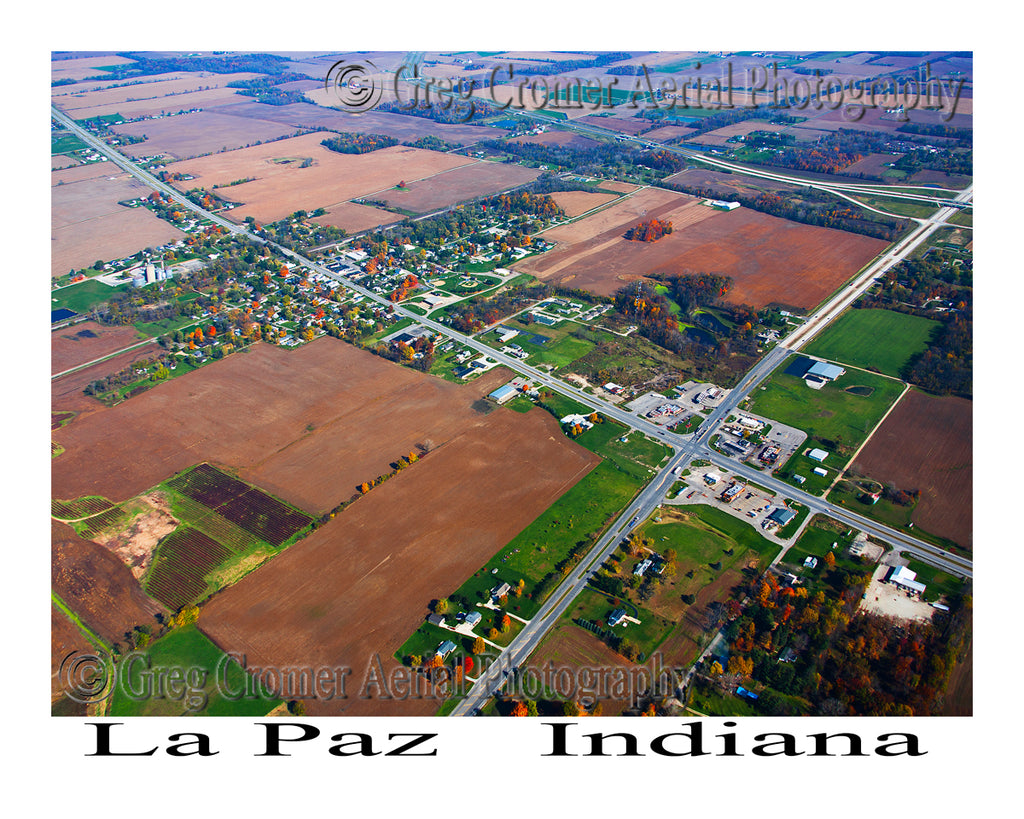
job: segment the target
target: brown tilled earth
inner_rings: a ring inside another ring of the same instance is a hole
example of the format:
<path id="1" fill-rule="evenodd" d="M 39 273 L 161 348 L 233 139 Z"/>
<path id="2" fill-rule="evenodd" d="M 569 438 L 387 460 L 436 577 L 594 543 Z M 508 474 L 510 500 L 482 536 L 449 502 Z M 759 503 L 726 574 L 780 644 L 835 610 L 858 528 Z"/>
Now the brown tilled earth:
<path id="1" fill-rule="evenodd" d="M 588 694 L 583 689 L 589 681 L 580 675 L 581 668 L 593 672 L 600 681 L 594 680 L 590 694 L 601 701 L 603 716 L 616 716 L 634 705 L 630 696 L 612 696 L 624 692 L 613 686 L 619 674 L 637 675 L 629 679 L 642 680 L 640 667 L 629 662 L 596 636 L 571 623 L 560 622 L 545 637 L 528 662 L 529 684 L 524 683 L 523 690 L 527 695 L 532 692 L 536 680 L 543 682 L 547 679 L 554 683 L 551 687 L 561 698 L 568 699 L 575 694 Z M 579 688 L 569 685 L 570 680 L 579 681 Z M 569 672 L 558 676 L 562 668 Z"/>
<path id="2" fill-rule="evenodd" d="M 665 190 L 649 194 L 646 190 L 574 224 L 546 231 L 542 236 L 560 243 L 554 250 L 514 266 L 517 271 L 609 296 L 625 283 L 644 276 L 668 276 L 692 273 L 712 273 L 733 277 L 734 283 L 727 300 L 759 308 L 776 303 L 800 310 L 813 308 L 887 245 L 883 241 L 846 232 L 796 223 L 743 208 L 730 212 L 715 211 L 682 194 L 674 201 L 664 201 Z M 653 243 L 632 242 L 621 237 L 625 230 L 640 220 L 654 217 L 674 221 L 674 232 Z"/>
<path id="3" fill-rule="evenodd" d="M 95 649 L 90 642 L 56 605 L 51 604 L 51 702 L 55 702 L 67 693 L 66 686 L 62 685 L 62 679 L 73 682 L 74 677 L 69 674 L 60 675 L 62 662 L 69 657 L 95 654 Z"/>
<path id="4" fill-rule="evenodd" d="M 134 397 L 116 407 L 85 413 L 52 435 L 66 450 L 52 465 L 52 497 L 67 499 L 96 493 L 117 502 L 135 496 L 196 462 L 207 461 L 239 470 L 240 476 L 311 512 L 325 511 L 350 498 L 360 483 L 392 470 L 389 464 L 421 443 L 443 445 L 483 419 L 470 405 L 511 377 L 506 370 L 496 369 L 464 387 L 406 369 L 337 340 L 325 337 L 297 350 L 286 350 L 262 343 Z M 83 409 L 72 393 L 54 409 Z M 83 398 L 87 408 L 98 402 Z"/>
<path id="5" fill-rule="evenodd" d="M 911 491 L 919 488 L 921 495 L 911 517 L 914 524 L 929 533 L 947 538 L 969 549 L 973 546 L 972 523 L 973 484 L 972 479 L 972 401 L 956 397 L 935 397 L 912 389 L 903 398 L 857 457 L 856 464 L 869 476 L 884 483 L 892 482 L 899 488 Z"/>
<path id="6" fill-rule="evenodd" d="M 488 162 L 480 162 L 440 173 L 409 184 L 405 190 L 390 190 L 372 197 L 381 199 L 391 205 L 418 213 L 424 213 L 462 201 L 499 192 L 531 181 L 540 176 L 540 171 L 516 165 Z"/>
<path id="7" fill-rule="evenodd" d="M 617 198 L 614 194 L 610 194 L 582 191 L 565 191 L 549 194 L 554 201 L 564 210 L 569 217 L 574 217 Z"/>
<path id="8" fill-rule="evenodd" d="M 173 160 L 247 146 L 280 138 L 296 132 L 295 127 L 268 121 L 223 115 L 214 110 L 196 112 L 154 120 L 150 119 L 113 126 L 114 133 L 148 137 L 142 142 L 120 146 L 119 150 L 130 157 L 166 154 Z"/>
<path id="9" fill-rule="evenodd" d="M 98 544 L 80 538 L 70 526 L 51 520 L 51 584 L 53 589 L 87 626 L 109 643 L 124 642 L 124 633 L 141 624 L 153 625 L 156 613 L 164 613 L 163 607 L 146 596 L 128 568 L 115 554 Z"/>
<path id="10" fill-rule="evenodd" d="M 182 189 L 200 187 L 210 190 L 214 186 L 250 178 L 254 180 L 226 188 L 222 193 L 233 202 L 244 204 L 231 211 L 231 218 L 239 222 L 249 215 L 262 222 L 280 219 L 300 209 L 327 208 L 350 199 L 388 190 L 403 180 L 408 183 L 475 162 L 467 158 L 399 145 L 365 154 L 344 154 L 331 151 L 319 144 L 328 134 L 316 133 L 175 163 L 173 167 L 176 172 L 195 175 L 195 179 L 177 183 Z M 300 167 L 307 158 L 312 164 L 306 168 Z"/>
<path id="11" fill-rule="evenodd" d="M 58 373 L 109 354 L 139 341 L 138 333 L 133 327 L 108 327 L 92 321 L 86 321 L 51 332 L 51 373 Z"/>
<path id="12" fill-rule="evenodd" d="M 600 459 L 565 439 L 553 418 L 535 409 L 523 416 L 501 408 L 468 424 L 458 435 L 365 496 L 319 530 L 215 598 L 204 609 L 200 628 L 223 650 L 245 654 L 248 666 L 352 668 L 347 698 L 309 704 L 310 714 L 405 715 L 434 713 L 441 703 L 431 699 L 399 701 L 363 698 L 370 665 L 379 663 L 387 674 L 400 666 L 392 656 L 423 620 L 430 600 L 449 593 L 590 470 Z"/>

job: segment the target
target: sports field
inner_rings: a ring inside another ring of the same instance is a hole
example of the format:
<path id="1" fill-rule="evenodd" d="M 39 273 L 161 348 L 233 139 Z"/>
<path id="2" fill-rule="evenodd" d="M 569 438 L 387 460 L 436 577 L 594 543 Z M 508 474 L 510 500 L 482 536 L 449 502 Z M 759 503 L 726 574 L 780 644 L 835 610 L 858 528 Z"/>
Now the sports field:
<path id="1" fill-rule="evenodd" d="M 867 369 L 873 369 L 897 377 L 912 358 L 926 349 L 933 333 L 942 325 L 938 321 L 882 309 L 854 309 L 846 312 L 818 338 L 808 346 L 807 352 L 813 355 Z"/>

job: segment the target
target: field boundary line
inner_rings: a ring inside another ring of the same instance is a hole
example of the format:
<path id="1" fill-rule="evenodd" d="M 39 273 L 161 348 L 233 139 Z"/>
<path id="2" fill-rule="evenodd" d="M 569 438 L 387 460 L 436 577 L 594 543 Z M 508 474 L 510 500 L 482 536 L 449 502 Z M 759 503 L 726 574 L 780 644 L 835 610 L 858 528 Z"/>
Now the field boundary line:
<path id="1" fill-rule="evenodd" d="M 889 415 L 898 405 L 903 398 L 912 387 L 909 383 L 904 382 L 904 389 L 858 448 L 844 466 L 837 474 L 833 481 L 822 496 L 823 499 L 827 498 L 828 494 L 832 492 L 837 483 L 842 479 L 850 465 L 854 462 L 857 457 L 862 450 L 868 443 Z"/>
<path id="2" fill-rule="evenodd" d="M 150 338 L 118 350 L 110 354 L 76 366 L 61 372 L 57 373 L 51 375 L 51 381 L 91 366 L 100 363 L 124 353 L 138 348 L 148 344 L 154 344 L 158 340 L 155 338 Z"/>
<path id="3" fill-rule="evenodd" d="M 81 619 L 55 591 L 51 590 L 51 602 L 68 617 L 68 618 L 88 640 L 98 647 L 108 652 L 111 652 L 111 646 L 106 643 L 102 638 L 86 625 Z"/>

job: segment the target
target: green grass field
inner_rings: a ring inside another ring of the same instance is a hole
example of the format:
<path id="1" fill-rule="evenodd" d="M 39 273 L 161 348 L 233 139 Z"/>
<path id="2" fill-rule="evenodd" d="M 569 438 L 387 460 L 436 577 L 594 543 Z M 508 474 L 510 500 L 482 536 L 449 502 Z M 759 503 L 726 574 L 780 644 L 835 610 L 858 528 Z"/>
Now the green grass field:
<path id="1" fill-rule="evenodd" d="M 850 371 L 818 390 L 810 389 L 801 378 L 784 372 L 792 357 L 779 367 L 762 390 L 757 391 L 749 409 L 755 413 L 805 431 L 812 437 L 824 442 L 830 441 L 840 454 L 852 453 L 875 427 L 902 392 L 903 386 L 901 382 L 883 376 L 861 371 Z M 866 387 L 871 389 L 871 395 L 858 395 L 845 391 L 850 387 Z"/>
<path id="2" fill-rule="evenodd" d="M 872 309 L 849 309 L 806 349 L 809 354 L 867 369 L 873 368 L 885 374 L 897 376 L 912 358 L 926 349 L 932 336 L 942 325 L 938 321 L 888 310 Z"/>
<path id="3" fill-rule="evenodd" d="M 264 716 L 280 704 L 280 700 L 262 691 L 240 665 L 217 648 L 196 626 L 192 625 L 173 630 L 140 653 L 129 655 L 119 663 L 117 677 L 108 712 L 108 716 L 180 716 L 190 714 L 210 716 Z M 172 674 L 179 675 L 180 682 L 175 687 L 167 684 Z M 158 686 L 160 673 L 165 675 L 163 687 Z"/>
<path id="4" fill-rule="evenodd" d="M 109 286 L 98 281 L 88 279 L 80 283 L 65 287 L 51 292 L 51 309 L 66 308 L 79 313 L 86 312 L 94 306 L 104 303 L 118 293 L 124 292 L 131 286 L 126 284 L 115 287 Z"/>
<path id="5" fill-rule="evenodd" d="M 72 153 L 87 147 L 76 135 L 63 132 L 56 132 L 51 135 L 51 155 Z"/>

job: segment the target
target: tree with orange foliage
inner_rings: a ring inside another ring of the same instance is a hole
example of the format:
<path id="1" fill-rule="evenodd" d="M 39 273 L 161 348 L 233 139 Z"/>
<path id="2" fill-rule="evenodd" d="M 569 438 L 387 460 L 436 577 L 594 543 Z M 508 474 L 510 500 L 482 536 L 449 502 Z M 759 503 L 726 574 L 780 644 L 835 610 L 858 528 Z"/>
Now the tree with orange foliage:
<path id="1" fill-rule="evenodd" d="M 501 619 L 500 628 L 503 633 L 507 633 L 511 627 L 511 621 L 510 617 L 506 612 Z"/>
<path id="2" fill-rule="evenodd" d="M 528 714 L 528 710 L 525 703 L 517 701 L 514 706 L 511 712 L 511 716 L 516 717 L 526 717 Z"/>

